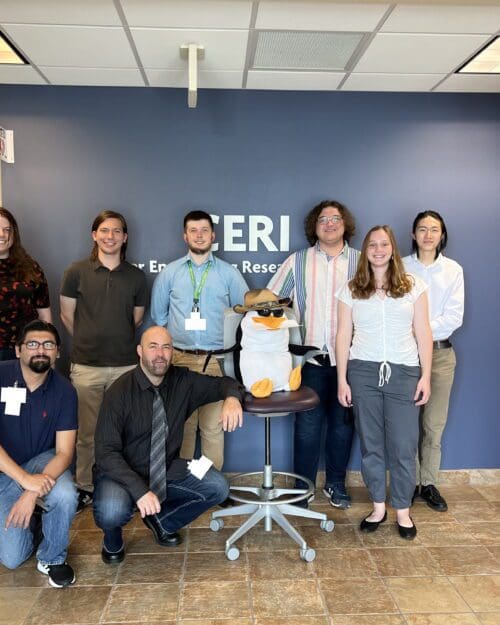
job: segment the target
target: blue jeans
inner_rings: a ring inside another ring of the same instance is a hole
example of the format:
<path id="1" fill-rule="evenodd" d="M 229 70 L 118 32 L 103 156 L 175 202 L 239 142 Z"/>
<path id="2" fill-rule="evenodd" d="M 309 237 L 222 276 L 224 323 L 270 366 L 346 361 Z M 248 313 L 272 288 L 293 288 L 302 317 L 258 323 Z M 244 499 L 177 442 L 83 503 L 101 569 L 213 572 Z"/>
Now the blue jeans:
<path id="1" fill-rule="evenodd" d="M 325 484 L 327 488 L 340 484 L 345 485 L 346 471 L 350 456 L 354 430 L 353 423 L 348 420 L 346 409 L 339 404 L 337 397 L 337 374 L 336 367 L 329 366 L 318 366 L 306 363 L 302 370 L 302 384 L 315 390 L 320 399 L 320 404 L 313 410 L 297 413 L 295 417 L 294 444 L 294 472 L 311 480 L 315 484 L 321 449 L 321 438 L 323 422 L 326 421 L 325 458 L 325 467 L 326 477 Z M 305 483 L 299 482 L 296 486 L 303 487 Z"/>
<path id="2" fill-rule="evenodd" d="M 39 561 L 46 565 L 55 564 L 61 564 L 65 562 L 69 540 L 69 530 L 76 511 L 78 497 L 70 471 L 66 470 L 57 480 L 51 491 L 43 499 L 45 509 L 42 514 L 42 524 L 43 538 L 37 550 L 36 556 Z M 5 530 L 6 519 L 12 507 L 24 491 L 16 482 L 1 472 L 0 482 L 0 563 L 10 569 L 15 569 L 31 555 L 34 549 L 33 534 L 31 530 L 12 526 Z M 40 473 L 47 464 L 55 455 L 54 449 L 38 455 L 22 465 L 23 469 L 31 474 Z"/>
<path id="3" fill-rule="evenodd" d="M 171 533 L 176 531 L 189 523 L 211 507 L 225 500 L 229 494 L 229 484 L 223 475 L 212 467 L 201 481 L 190 474 L 180 480 L 167 480 L 167 498 L 162 504 L 160 513 L 156 515 L 165 531 Z M 130 521 L 134 514 L 136 507 L 136 503 L 125 488 L 116 482 L 103 476 L 98 476 L 95 483 L 93 504 L 94 518 L 97 526 L 104 530 L 105 538 L 105 546 L 110 551 L 116 551 L 120 549 L 123 543 L 121 536 L 121 528 Z"/>

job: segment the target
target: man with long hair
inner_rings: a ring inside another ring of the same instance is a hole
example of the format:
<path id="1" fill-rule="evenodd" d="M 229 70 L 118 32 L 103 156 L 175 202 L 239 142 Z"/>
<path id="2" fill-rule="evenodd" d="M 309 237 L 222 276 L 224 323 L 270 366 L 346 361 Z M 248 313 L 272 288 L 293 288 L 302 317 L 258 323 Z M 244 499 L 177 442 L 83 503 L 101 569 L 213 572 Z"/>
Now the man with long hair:
<path id="1" fill-rule="evenodd" d="M 448 235 L 445 223 L 441 215 L 431 209 L 418 213 L 413 223 L 412 232 L 412 242 L 413 254 L 402 259 L 407 270 L 423 279 L 429 286 L 430 321 L 433 337 L 433 351 L 431 377 L 432 395 L 429 402 L 421 409 L 421 426 L 419 450 L 417 461 L 417 484 L 414 497 L 421 496 L 432 510 L 443 512 L 447 511 L 447 504 L 437 487 L 441 456 L 441 439 L 447 420 L 449 402 L 457 358 L 449 337 L 462 325 L 464 309 L 464 280 L 462 267 L 455 261 L 444 256 L 442 252 L 446 248 Z"/>
<path id="2" fill-rule="evenodd" d="M 353 436 L 353 425 L 347 411 L 339 403 L 337 397 L 337 377 L 335 357 L 335 338 L 337 326 L 337 292 L 355 273 L 359 252 L 349 247 L 349 242 L 355 232 L 354 218 L 346 206 L 335 200 L 325 200 L 313 208 L 306 217 L 304 223 L 306 237 L 311 247 L 297 251 L 287 258 L 268 285 L 277 296 L 293 298 L 293 306 L 300 324 L 304 344 L 316 346 L 326 352 L 305 364 L 302 371 L 302 384 L 314 389 L 320 397 L 320 404 L 316 409 L 297 414 L 295 418 L 294 443 L 294 472 L 307 477 L 315 484 L 320 455 L 322 426 L 326 420 L 325 459 L 326 482 L 323 491 L 333 506 L 344 509 L 351 506 L 351 498 L 347 493 L 345 483 Z M 305 487 L 300 481 L 296 486 Z"/>
<path id="3" fill-rule="evenodd" d="M 79 493 L 79 510 L 91 503 L 93 490 L 92 467 L 94 463 L 94 434 L 99 410 L 105 391 L 116 379 L 136 365 L 135 330 L 142 321 L 147 300 L 146 280 L 143 272 L 126 261 L 128 230 L 125 218 L 119 213 L 106 209 L 96 217 L 92 225 L 91 232 L 94 243 L 90 258 L 73 263 L 65 272 L 62 282 L 60 294 L 61 319 L 73 339 L 71 358 L 71 379 L 78 393 L 79 413 L 79 428 L 77 444 L 76 477 Z"/>

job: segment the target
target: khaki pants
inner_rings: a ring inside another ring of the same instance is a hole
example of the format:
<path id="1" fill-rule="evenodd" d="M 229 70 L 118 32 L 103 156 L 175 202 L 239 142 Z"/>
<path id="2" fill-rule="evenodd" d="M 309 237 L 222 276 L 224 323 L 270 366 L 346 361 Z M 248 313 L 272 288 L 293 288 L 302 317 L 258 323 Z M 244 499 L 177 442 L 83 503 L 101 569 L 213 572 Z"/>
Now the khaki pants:
<path id="1" fill-rule="evenodd" d="M 79 427 L 76 448 L 76 482 L 78 487 L 86 491 L 93 492 L 92 467 L 95 461 L 94 452 L 94 437 L 98 414 L 103 399 L 104 393 L 111 385 L 117 379 L 127 371 L 134 369 L 136 365 L 116 367 L 96 367 L 72 363 L 70 377 L 78 395 L 78 413 Z"/>
<path id="2" fill-rule="evenodd" d="M 456 356 L 452 347 L 433 351 L 433 355 L 431 375 L 431 396 L 429 402 L 422 408 L 420 418 L 420 433 L 419 456 L 417 460 L 417 478 L 416 483 L 424 486 L 438 483 L 438 477 L 441 460 L 441 439 L 447 420 L 450 395 L 453 382 L 456 363 Z"/>
<path id="3" fill-rule="evenodd" d="M 180 452 L 180 457 L 191 460 L 195 454 L 197 429 L 200 429 L 201 453 L 214 462 L 214 466 L 218 471 L 222 468 L 224 456 L 224 434 L 220 420 L 223 401 L 206 404 L 194 411 L 185 423 L 183 441 Z M 206 355 L 187 354 L 174 349 L 173 364 L 186 367 L 195 372 L 201 373 L 206 360 Z M 222 375 L 219 363 L 213 355 L 205 371 L 206 375 L 218 376 Z"/>

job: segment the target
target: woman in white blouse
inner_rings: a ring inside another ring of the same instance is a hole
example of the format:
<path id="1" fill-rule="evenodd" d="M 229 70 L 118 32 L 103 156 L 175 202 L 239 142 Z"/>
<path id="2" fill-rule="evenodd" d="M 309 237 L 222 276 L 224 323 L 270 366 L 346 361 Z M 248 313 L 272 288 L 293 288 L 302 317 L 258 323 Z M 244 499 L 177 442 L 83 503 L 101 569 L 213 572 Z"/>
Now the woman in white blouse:
<path id="1" fill-rule="evenodd" d="M 412 540 L 416 535 L 416 528 L 409 514 L 409 509 L 416 484 L 415 463 L 419 433 L 419 409 L 429 400 L 432 353 L 432 337 L 428 317 L 427 285 L 420 279 L 405 272 L 393 233 L 388 225 L 373 227 L 365 237 L 355 277 L 340 292 L 336 352 L 338 383 L 338 398 L 341 404 L 347 407 L 352 405 L 361 445 L 363 477 L 373 502 L 373 511 L 361 522 L 360 530 L 373 533 L 387 519 L 386 504 L 386 468 L 391 472 L 391 505 L 396 509 L 398 530 L 401 537 Z"/>

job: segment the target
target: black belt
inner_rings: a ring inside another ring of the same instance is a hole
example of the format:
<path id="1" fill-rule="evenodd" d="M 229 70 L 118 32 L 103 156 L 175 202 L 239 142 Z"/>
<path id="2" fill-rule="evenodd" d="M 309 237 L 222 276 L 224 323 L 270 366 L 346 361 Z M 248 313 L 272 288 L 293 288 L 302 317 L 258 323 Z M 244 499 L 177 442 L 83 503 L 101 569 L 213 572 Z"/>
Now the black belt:
<path id="1" fill-rule="evenodd" d="M 452 344 L 449 339 L 444 339 L 446 340 L 437 340 L 433 342 L 433 349 L 437 350 L 451 348 Z"/>
<path id="2" fill-rule="evenodd" d="M 234 350 L 231 348 L 227 349 L 209 350 L 204 350 L 198 349 L 194 350 L 182 349 L 174 346 L 174 350 L 184 353 L 192 355 L 202 355 L 206 356 L 206 357 L 202 371 L 204 373 L 212 356 L 215 355 L 219 355 L 227 353 Z"/>
<path id="3" fill-rule="evenodd" d="M 321 355 L 314 356 L 313 359 L 319 364 L 323 366 L 330 366 L 331 364 L 329 356 L 329 354 L 319 354 Z"/>

